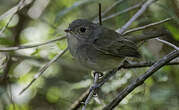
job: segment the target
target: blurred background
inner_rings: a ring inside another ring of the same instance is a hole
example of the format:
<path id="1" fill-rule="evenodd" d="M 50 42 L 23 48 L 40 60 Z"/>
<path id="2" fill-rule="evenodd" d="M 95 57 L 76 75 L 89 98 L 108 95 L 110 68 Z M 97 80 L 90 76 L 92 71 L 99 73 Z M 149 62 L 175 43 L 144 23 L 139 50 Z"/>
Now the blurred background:
<path id="1" fill-rule="evenodd" d="M 90 70 L 88 70 L 79 64 L 68 52 L 46 70 L 44 74 L 27 90 L 23 94 L 19 95 L 19 93 L 32 79 L 42 66 L 52 59 L 56 55 L 67 47 L 66 39 L 43 46 L 9 52 L 0 52 L 0 110 L 72 110 L 70 108 L 73 104 L 89 87 L 93 80 Z M 116 4 L 103 18 L 109 18 L 102 22 L 104 26 L 115 30 L 124 25 L 136 12 L 140 8 L 140 4 L 146 0 L 25 0 L 29 4 L 21 9 L 14 15 L 13 12 L 13 7 L 17 6 L 20 0 L 0 0 L 0 28 L 2 30 L 4 26 L 6 26 L 10 18 L 13 18 L 4 31 L 0 33 L 0 47 L 7 47 L 28 44 L 34 44 L 51 40 L 65 35 L 64 31 L 72 21 L 79 18 L 83 18 L 91 20 L 95 19 L 98 15 L 98 2 L 102 3 L 102 12 Z M 114 110 L 179 110 L 179 65 L 174 65 L 172 66 L 165 66 L 158 71 L 151 77 L 144 82 L 146 83 L 137 88 L 124 99 Z M 172 35 L 164 38 L 174 44 L 178 45 L 179 37 L 179 0 L 157 0 L 157 2 L 153 3 L 143 15 L 130 26 L 130 28 L 141 26 L 170 17 L 175 19 L 171 21 L 154 27 L 152 29 L 160 28 L 168 30 Z M 104 105 L 109 103 L 116 95 L 120 91 L 138 76 L 146 71 L 148 67 L 144 68 L 123 69 L 117 73 L 114 77 L 103 86 L 100 91 L 100 95 L 101 105 L 94 100 L 91 100 L 90 104 L 88 105 L 87 110 L 99 110 L 104 107 Z M 142 44 L 139 49 L 143 57 L 138 61 L 146 61 L 150 62 L 155 61 L 173 50 L 172 48 L 161 43 L 155 40 L 149 40 Z M 139 35 L 150 30 L 150 29 L 143 30 L 131 33 L 130 35 Z M 136 6 L 137 7 L 125 13 L 120 14 L 118 13 L 132 6 Z M 10 10 L 11 10 L 4 18 L 1 15 Z M 6 79 L 2 80 L 4 76 Z"/>

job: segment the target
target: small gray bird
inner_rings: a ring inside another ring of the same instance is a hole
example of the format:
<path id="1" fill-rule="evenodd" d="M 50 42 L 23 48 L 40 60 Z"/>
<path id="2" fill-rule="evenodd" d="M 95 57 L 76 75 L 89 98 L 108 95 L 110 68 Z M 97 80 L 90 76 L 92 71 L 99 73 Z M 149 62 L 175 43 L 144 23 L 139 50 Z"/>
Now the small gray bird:
<path id="1" fill-rule="evenodd" d="M 98 72 L 102 72 L 108 70 L 118 67 L 121 61 L 122 60 L 126 57 L 140 57 L 140 55 L 138 51 L 137 50 L 136 44 L 132 41 L 123 37 L 113 30 L 104 27 L 97 24 L 95 24 L 87 20 L 83 19 L 79 19 L 74 21 L 73 21 L 65 31 L 67 34 L 68 47 L 72 56 L 76 58 L 81 64 L 88 68 Z"/>

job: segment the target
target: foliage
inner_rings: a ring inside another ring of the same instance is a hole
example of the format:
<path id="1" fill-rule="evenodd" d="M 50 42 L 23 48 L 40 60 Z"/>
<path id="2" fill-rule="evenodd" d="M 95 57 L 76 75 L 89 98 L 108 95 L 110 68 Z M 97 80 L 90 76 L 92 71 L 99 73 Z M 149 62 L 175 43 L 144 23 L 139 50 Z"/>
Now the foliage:
<path id="1" fill-rule="evenodd" d="M 3 55 L 8 53 L 0 53 L 0 79 L 6 71 L 10 79 L 7 84 L 0 82 L 0 110 L 67 110 L 84 92 L 89 87 L 92 82 L 92 78 L 89 70 L 85 68 L 72 58 L 69 52 L 62 57 L 55 64 L 51 65 L 45 73 L 26 91 L 21 95 L 18 94 L 32 79 L 39 69 L 61 51 L 67 47 L 66 39 L 43 46 L 10 52 L 9 53 L 11 59 L 8 70 L 5 69 L 8 61 L 4 59 Z M 65 35 L 64 29 L 67 28 L 70 22 L 78 18 L 85 18 L 91 20 L 98 16 L 98 3 L 102 2 L 102 11 L 110 7 L 116 0 L 43 0 L 43 3 L 38 0 L 34 0 L 30 7 L 26 7 L 19 11 L 7 27 L 4 32 L 0 34 L 0 47 L 5 47 L 26 44 L 33 44 L 47 41 Z M 178 101 L 179 103 L 179 75 L 178 73 L 179 69 L 177 65 L 173 66 L 166 66 L 159 70 L 142 85 L 136 89 L 124 99 L 116 109 L 117 110 L 159 110 L 157 109 L 166 110 L 178 110 L 179 108 Z M 149 8 L 139 19 L 134 22 L 130 28 L 132 28 L 144 25 L 169 17 L 175 17 L 173 21 L 154 27 L 154 28 L 166 28 L 173 35 L 165 39 L 170 41 L 178 46 L 179 38 L 179 26 L 176 22 L 179 18 L 176 12 L 177 8 L 173 6 L 172 2 L 165 0 L 158 0 L 157 3 L 152 4 Z M 138 76 L 143 73 L 149 68 L 129 69 L 124 69 L 118 72 L 116 76 L 106 83 L 99 91 L 99 96 L 102 104 L 98 104 L 95 100 L 91 101 L 88 107 L 88 110 L 98 110 L 104 107 L 104 104 L 108 104 L 114 96 Z M 160 46 L 157 41 L 156 43 L 151 40 L 144 43 L 139 49 L 144 57 L 136 61 L 147 61 L 151 62 L 156 60 L 169 53 L 172 48 L 162 44 Z M 103 22 L 103 25 L 112 29 L 117 29 L 124 25 L 135 13 L 137 9 L 133 10 L 110 19 Z M 124 0 L 103 17 L 108 16 L 132 6 L 144 0 Z M 18 3 L 20 1 L 14 0 L 0 0 L 0 16 Z M 9 16 L 0 21 L 0 28 L 2 29 L 8 22 Z M 130 34 L 135 35 L 145 33 L 144 30 Z M 41 17 L 34 18 L 34 16 L 39 16 Z M 178 0 L 173 0 L 175 1 L 179 4 Z"/>

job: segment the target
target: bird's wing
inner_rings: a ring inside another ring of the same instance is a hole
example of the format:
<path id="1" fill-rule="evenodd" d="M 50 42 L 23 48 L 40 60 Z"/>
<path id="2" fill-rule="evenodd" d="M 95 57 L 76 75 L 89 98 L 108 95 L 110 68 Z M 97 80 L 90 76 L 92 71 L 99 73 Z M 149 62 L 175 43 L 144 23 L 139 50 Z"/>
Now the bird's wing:
<path id="1" fill-rule="evenodd" d="M 95 48 L 104 54 L 106 54 L 119 57 L 140 57 L 140 55 L 138 51 L 137 50 L 136 44 L 135 43 L 131 41 L 126 39 L 118 34 L 112 30 L 108 30 L 108 29 L 102 33 L 98 35 L 99 37 L 94 40 L 93 45 Z M 110 32 L 110 36 L 109 34 Z M 105 33 L 106 32 L 108 33 Z"/>

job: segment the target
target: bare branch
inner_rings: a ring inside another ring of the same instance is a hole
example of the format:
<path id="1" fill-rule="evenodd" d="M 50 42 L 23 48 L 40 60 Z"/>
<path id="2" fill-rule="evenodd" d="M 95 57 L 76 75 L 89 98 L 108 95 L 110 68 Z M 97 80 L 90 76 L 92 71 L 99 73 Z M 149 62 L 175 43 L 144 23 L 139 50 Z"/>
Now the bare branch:
<path id="1" fill-rule="evenodd" d="M 168 45 L 178 51 L 179 51 L 179 47 L 178 47 L 171 43 L 167 41 L 157 38 L 154 38 L 157 40 L 163 43 Z"/>
<path id="2" fill-rule="evenodd" d="M 153 38 L 162 37 L 166 36 L 171 35 L 167 30 L 161 29 L 156 29 L 154 30 L 148 31 L 140 35 L 135 35 L 129 36 L 131 35 L 127 36 L 129 35 L 123 35 L 126 39 L 130 40 L 136 43 L 143 41 L 145 41 Z"/>
<path id="3" fill-rule="evenodd" d="M 3 25 L 3 27 L 0 31 L 0 35 L 2 35 L 2 34 L 8 26 L 9 24 L 12 20 L 16 13 L 14 13 L 10 18 L 8 21 L 4 27 Z"/>
<path id="4" fill-rule="evenodd" d="M 27 45 L 18 46 L 12 47 L 0 48 L 0 52 L 6 52 L 13 51 L 17 50 L 30 48 L 37 47 L 45 45 L 58 41 L 62 40 L 66 38 L 65 36 L 61 36 L 63 37 L 59 37 L 55 39 L 42 43 L 35 44 Z"/>
<path id="5" fill-rule="evenodd" d="M 174 59 L 179 56 L 179 51 L 173 50 L 175 51 L 173 51 L 159 60 L 150 67 L 145 73 L 141 75 L 134 81 L 124 89 L 120 92 L 119 93 L 109 104 L 102 109 L 103 110 L 111 110 L 117 106 L 123 99 L 137 87 L 143 84 L 145 80 L 155 73 L 158 70 L 170 61 Z"/>
<path id="6" fill-rule="evenodd" d="M 66 49 L 61 52 L 57 55 L 51 60 L 46 64 L 43 66 L 42 67 L 36 75 L 34 75 L 34 77 L 30 83 L 18 94 L 21 94 L 25 91 L 38 79 L 48 68 L 48 67 L 56 61 L 59 59 L 57 58 L 59 58 L 63 55 L 65 54 L 68 49 L 67 47 Z"/>
<path id="7" fill-rule="evenodd" d="M 102 21 L 101 10 L 101 3 L 99 3 L 99 24 L 102 25 Z"/>
<path id="8" fill-rule="evenodd" d="M 88 89 L 78 98 L 79 99 L 75 101 L 68 110 L 76 110 L 82 105 L 82 101 L 83 103 L 87 97 L 88 97 L 89 93 L 90 90 Z"/>
<path id="9" fill-rule="evenodd" d="M 19 7 L 19 9 L 21 9 L 32 2 L 34 0 L 21 0 L 17 5 L 10 9 L 6 12 L 0 16 L 0 21 L 8 16 L 13 14 L 17 12 Z M 24 1 L 24 2 L 23 3 L 23 1 Z"/>
<path id="10" fill-rule="evenodd" d="M 6 12 L 2 15 L 0 16 L 0 20 L 4 19 L 6 17 L 11 14 L 12 14 L 6 25 L 1 29 L 0 34 L 1 35 L 8 26 L 9 24 L 12 20 L 16 13 L 21 9 L 32 2 L 33 1 L 31 1 L 27 3 L 26 4 L 26 0 L 21 0 L 16 6 Z"/>
<path id="11" fill-rule="evenodd" d="M 122 68 L 127 69 L 140 68 L 148 67 L 152 66 L 155 62 L 155 61 L 151 62 L 133 62 L 125 63 Z M 164 65 L 179 65 L 179 60 L 175 60 L 177 61 L 172 61 Z"/>
<path id="12" fill-rule="evenodd" d="M 103 18 L 102 21 L 105 21 L 120 15 L 133 10 L 139 8 L 142 4 L 144 2 L 139 2 L 141 3 L 138 3 L 135 5 L 123 10 L 108 16 Z"/>
<path id="13" fill-rule="evenodd" d="M 104 76 L 100 82 L 98 82 L 97 87 L 99 88 L 113 76 L 115 75 L 117 71 L 119 71 L 120 68 L 128 69 L 139 68 L 148 67 L 152 66 L 155 62 L 127 62 L 129 63 L 124 63 L 123 65 L 118 68 L 118 70 L 114 70 L 109 72 Z M 86 91 L 85 91 L 77 101 L 71 106 L 69 110 L 76 110 L 82 105 L 81 102 L 83 102 L 86 97 L 88 96 L 89 92 L 89 90 L 88 90 Z M 177 61 L 172 61 L 172 62 L 165 64 L 168 65 L 179 65 L 179 61 L 175 60 Z"/>
<path id="14" fill-rule="evenodd" d="M 108 8 L 102 13 L 101 14 L 102 17 L 108 13 L 110 11 L 117 5 L 124 1 L 125 0 L 118 0 L 112 4 L 113 5 Z M 93 21 L 95 21 L 93 22 L 97 21 L 98 17 L 98 15 L 96 18 L 95 17 Z"/>
<path id="15" fill-rule="evenodd" d="M 105 15 L 117 5 L 123 2 L 125 0 L 118 0 L 115 2 L 108 8 L 102 13 L 102 17 L 103 16 Z"/>
<path id="16" fill-rule="evenodd" d="M 19 60 L 25 60 L 23 59 L 33 60 L 41 62 L 48 62 L 49 61 L 48 58 L 37 57 L 33 56 L 29 56 L 21 54 L 16 53 L 12 55 L 12 57 L 17 58 Z"/>
<path id="17" fill-rule="evenodd" d="M 94 94 L 96 89 L 95 87 L 97 86 L 97 82 L 99 78 L 99 73 L 96 72 L 94 75 L 94 82 L 90 89 L 89 95 L 88 96 L 84 103 L 84 107 L 83 105 L 82 110 L 85 110 L 90 100 Z"/>
<path id="18" fill-rule="evenodd" d="M 150 4 L 151 4 L 155 1 L 157 0 L 147 0 L 142 6 L 140 10 L 126 23 L 121 29 L 119 29 L 115 30 L 121 34 L 123 34 L 123 33 L 135 20 L 140 16 L 142 15 L 140 14 L 143 14 Z"/>
<path id="19" fill-rule="evenodd" d="M 173 19 L 171 18 L 166 18 L 166 19 L 156 22 L 149 24 L 148 24 L 144 26 L 139 27 L 131 29 L 128 30 L 123 33 L 123 35 L 131 33 L 137 31 L 142 30 L 155 26 L 169 21 Z"/>

